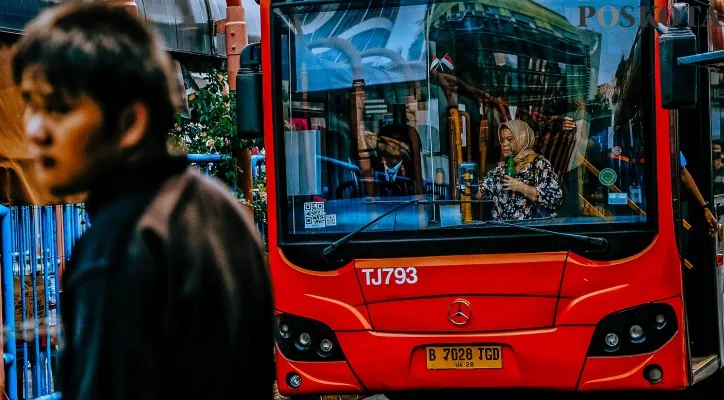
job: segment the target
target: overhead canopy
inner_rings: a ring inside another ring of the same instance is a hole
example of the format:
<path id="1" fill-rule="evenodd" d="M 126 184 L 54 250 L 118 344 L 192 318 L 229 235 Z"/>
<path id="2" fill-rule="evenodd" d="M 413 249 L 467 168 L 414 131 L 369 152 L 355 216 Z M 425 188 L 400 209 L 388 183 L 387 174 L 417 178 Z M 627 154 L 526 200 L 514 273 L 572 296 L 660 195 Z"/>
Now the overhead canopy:
<path id="1" fill-rule="evenodd" d="M 136 0 L 140 17 L 152 24 L 158 29 L 168 50 L 173 52 L 194 54 L 212 57 L 226 57 L 226 46 L 224 33 L 213 30 L 215 23 L 226 19 L 226 0 Z M 37 16 L 44 9 L 69 0 L 0 0 L 0 32 L 21 33 L 27 23 Z M 258 41 L 260 36 L 260 28 L 259 7 L 254 0 L 242 0 L 246 20 L 247 30 L 250 41 Z"/>

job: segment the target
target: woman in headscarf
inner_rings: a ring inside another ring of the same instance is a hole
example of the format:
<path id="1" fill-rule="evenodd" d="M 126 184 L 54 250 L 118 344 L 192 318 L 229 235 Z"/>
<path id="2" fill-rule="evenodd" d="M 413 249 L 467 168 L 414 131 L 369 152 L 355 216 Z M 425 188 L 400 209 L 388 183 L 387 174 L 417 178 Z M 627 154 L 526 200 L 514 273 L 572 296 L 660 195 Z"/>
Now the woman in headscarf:
<path id="1" fill-rule="evenodd" d="M 498 135 L 504 159 L 482 179 L 480 189 L 480 196 L 494 203 L 492 214 L 493 220 L 518 220 L 554 216 L 556 211 L 562 204 L 562 192 L 556 175 L 549 161 L 533 151 L 535 139 L 534 132 L 525 121 L 518 120 L 512 120 L 500 124 Z M 514 173 L 509 177 L 506 166 L 506 162 L 512 155 L 514 162 Z"/>

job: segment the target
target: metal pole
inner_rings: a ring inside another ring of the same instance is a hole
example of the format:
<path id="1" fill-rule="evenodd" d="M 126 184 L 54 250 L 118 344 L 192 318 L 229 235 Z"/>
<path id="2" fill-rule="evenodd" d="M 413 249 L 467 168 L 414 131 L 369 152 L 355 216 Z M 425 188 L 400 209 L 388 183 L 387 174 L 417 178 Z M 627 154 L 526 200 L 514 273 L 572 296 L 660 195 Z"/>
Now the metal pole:
<path id="1" fill-rule="evenodd" d="M 60 289 L 59 282 L 62 282 L 62 277 L 65 267 L 65 253 L 66 227 L 67 225 L 63 216 L 64 207 L 61 205 L 55 205 L 55 220 L 57 236 L 56 251 L 54 258 L 55 276 L 56 290 L 56 295 Z M 56 300 L 56 315 L 60 314 L 59 298 L 57 295 Z"/>
<path id="2" fill-rule="evenodd" d="M 12 246 L 13 246 L 11 221 L 12 215 L 11 210 L 7 207 L 0 205 L 0 251 L 2 266 L 2 279 L 3 321 L 3 328 L 7 333 L 5 342 L 3 343 L 4 351 L 3 357 L 5 365 L 7 369 L 7 374 L 5 378 L 6 386 L 5 390 L 10 400 L 17 400 L 17 394 L 16 336 L 14 295 L 12 261 Z"/>
<path id="3" fill-rule="evenodd" d="M 240 67 L 240 55 L 242 50 L 248 43 L 248 39 L 247 26 L 245 20 L 245 12 L 243 8 L 241 0 L 226 0 L 227 7 L 226 12 L 226 20 L 224 28 L 226 40 L 228 81 L 230 91 L 232 96 L 236 93 L 236 76 Z M 234 152 L 234 157 L 236 161 L 236 165 L 242 168 L 241 173 L 237 181 L 237 185 L 241 190 L 245 199 L 252 202 L 252 175 L 249 168 L 251 160 L 251 151 L 248 147 Z"/>

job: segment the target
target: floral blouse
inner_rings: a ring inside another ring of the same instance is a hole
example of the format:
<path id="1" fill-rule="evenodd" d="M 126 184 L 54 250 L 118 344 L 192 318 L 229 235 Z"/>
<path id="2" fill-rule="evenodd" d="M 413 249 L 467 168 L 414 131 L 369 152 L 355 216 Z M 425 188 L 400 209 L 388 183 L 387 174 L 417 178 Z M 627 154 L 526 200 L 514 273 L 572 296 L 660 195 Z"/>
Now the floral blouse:
<path id="1" fill-rule="evenodd" d="M 528 185 L 537 188 L 537 197 L 536 201 L 531 201 L 521 193 L 504 189 L 502 179 L 506 174 L 505 162 L 501 162 L 484 177 L 482 181 L 483 188 L 482 192 L 484 200 L 493 200 L 492 220 L 517 220 L 555 216 L 555 212 L 562 204 L 562 192 L 555 173 L 549 161 L 540 155 L 537 155 L 534 160 L 515 173 L 513 177 Z"/>

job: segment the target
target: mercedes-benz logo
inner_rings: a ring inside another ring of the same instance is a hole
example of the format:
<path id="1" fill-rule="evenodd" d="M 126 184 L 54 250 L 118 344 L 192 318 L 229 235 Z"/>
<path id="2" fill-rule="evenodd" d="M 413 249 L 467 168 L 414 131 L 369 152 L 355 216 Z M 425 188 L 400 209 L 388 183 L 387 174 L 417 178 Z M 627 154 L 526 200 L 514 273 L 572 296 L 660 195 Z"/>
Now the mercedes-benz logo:
<path id="1" fill-rule="evenodd" d="M 451 323 L 458 326 L 462 326 L 467 325 L 470 321 L 472 317 L 472 310 L 469 302 L 465 300 L 461 299 L 457 299 L 449 306 L 448 313 L 448 317 Z"/>

